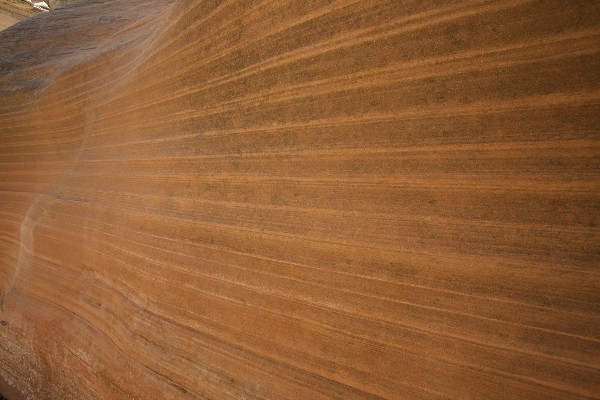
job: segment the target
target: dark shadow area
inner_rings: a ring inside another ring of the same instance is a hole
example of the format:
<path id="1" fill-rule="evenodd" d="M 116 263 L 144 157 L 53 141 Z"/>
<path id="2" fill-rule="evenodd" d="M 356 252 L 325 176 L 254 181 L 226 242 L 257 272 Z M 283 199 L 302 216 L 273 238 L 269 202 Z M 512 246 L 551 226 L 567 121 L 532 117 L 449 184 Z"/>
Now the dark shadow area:
<path id="1" fill-rule="evenodd" d="M 9 385 L 2 375 L 0 375 L 0 400 L 22 400 L 26 397 L 20 394 L 15 388 Z"/>

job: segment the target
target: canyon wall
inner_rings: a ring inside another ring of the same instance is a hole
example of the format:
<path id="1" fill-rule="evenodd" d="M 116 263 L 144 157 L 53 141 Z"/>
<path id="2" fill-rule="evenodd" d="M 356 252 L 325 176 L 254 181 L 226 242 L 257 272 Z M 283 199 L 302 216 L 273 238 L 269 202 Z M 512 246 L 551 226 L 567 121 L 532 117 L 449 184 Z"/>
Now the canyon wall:
<path id="1" fill-rule="evenodd" d="M 40 399 L 589 399 L 600 394 L 600 286 L 598 221 L 600 205 L 600 5 L 594 1 L 504 1 L 146 0 L 78 1 L 0 32 L 0 390 L 7 396 Z"/>

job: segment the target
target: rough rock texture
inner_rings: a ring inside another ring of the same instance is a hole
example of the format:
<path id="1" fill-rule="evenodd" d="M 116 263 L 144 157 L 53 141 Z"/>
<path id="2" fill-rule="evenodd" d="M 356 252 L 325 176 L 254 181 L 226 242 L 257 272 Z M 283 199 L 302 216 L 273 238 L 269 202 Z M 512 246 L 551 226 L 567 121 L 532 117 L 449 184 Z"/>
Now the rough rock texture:
<path id="1" fill-rule="evenodd" d="M 600 391 L 600 287 L 598 222 L 600 198 L 600 11 L 597 1 L 422 1 L 323 1 L 85 0 L 22 23 L 0 33 L 0 376 L 29 399 L 434 399 L 596 399 Z"/>
<path id="2" fill-rule="evenodd" d="M 64 7 L 70 5 L 68 4 L 72 2 L 72 0 L 48 0 L 46 1 L 50 8 L 53 9 Z"/>
<path id="3" fill-rule="evenodd" d="M 35 8 L 23 0 L 0 0 L 0 31 L 21 21 L 42 12 L 42 11 Z"/>

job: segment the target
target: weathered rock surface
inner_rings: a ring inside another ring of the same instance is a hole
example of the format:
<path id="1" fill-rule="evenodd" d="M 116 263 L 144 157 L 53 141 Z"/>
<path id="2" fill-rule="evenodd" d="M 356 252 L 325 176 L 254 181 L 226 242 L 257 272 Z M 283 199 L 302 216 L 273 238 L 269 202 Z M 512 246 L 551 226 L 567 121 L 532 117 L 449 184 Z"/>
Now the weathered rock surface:
<path id="1" fill-rule="evenodd" d="M 596 398 L 600 392 L 599 150 L 600 102 L 600 9 L 596 1 L 240 1 L 89 0 L 45 14 L 0 33 L 0 374 L 9 386 L 30 399 L 377 399 L 555 399 Z"/>
<path id="2" fill-rule="evenodd" d="M 0 0 L 0 31 L 5 29 L 23 20 L 36 15 L 42 12 L 41 10 L 35 8 L 23 0 Z"/>
<path id="3" fill-rule="evenodd" d="M 47 2 L 50 8 L 53 9 L 64 7 L 68 6 L 72 1 L 73 0 L 48 0 Z"/>

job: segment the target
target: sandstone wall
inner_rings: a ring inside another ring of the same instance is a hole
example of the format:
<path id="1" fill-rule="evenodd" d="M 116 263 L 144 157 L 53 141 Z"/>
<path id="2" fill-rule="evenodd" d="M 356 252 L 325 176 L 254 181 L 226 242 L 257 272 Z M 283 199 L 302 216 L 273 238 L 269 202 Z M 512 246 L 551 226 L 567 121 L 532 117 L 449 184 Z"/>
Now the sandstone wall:
<path id="1" fill-rule="evenodd" d="M 599 154 L 600 98 L 600 6 L 594 1 L 321 1 L 87 0 L 46 14 L 0 34 L 0 372 L 6 384 L 30 399 L 588 399 L 600 394 Z"/>

